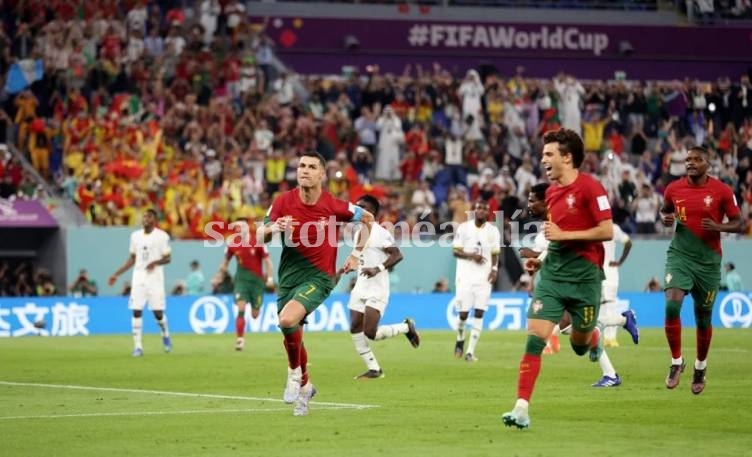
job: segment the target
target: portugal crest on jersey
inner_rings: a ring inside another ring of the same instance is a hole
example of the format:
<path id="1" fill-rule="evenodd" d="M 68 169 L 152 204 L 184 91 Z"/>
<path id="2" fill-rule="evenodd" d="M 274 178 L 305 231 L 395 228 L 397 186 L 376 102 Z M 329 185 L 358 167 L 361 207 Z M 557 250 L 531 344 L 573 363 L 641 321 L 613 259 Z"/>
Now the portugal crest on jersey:
<path id="1" fill-rule="evenodd" d="M 566 198 L 566 202 L 569 210 L 574 209 L 575 202 L 576 202 L 574 194 L 569 194 Z"/>
<path id="2" fill-rule="evenodd" d="M 712 205 L 713 201 L 713 200 L 712 196 L 709 195 L 705 196 L 704 200 L 705 207 L 709 207 Z"/>

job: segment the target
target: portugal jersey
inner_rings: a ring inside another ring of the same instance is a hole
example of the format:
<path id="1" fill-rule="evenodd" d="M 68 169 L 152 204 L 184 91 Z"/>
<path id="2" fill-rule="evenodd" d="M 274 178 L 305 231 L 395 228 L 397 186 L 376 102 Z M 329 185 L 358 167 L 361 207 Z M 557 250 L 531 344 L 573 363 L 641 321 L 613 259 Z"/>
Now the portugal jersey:
<path id="1" fill-rule="evenodd" d="M 720 263 L 722 254 L 720 239 L 720 232 L 703 230 L 701 226 L 703 218 L 709 218 L 718 223 L 722 223 L 725 216 L 732 218 L 739 216 L 740 212 L 734 195 L 729 187 L 717 179 L 708 176 L 706 183 L 700 186 L 692 185 L 686 177 L 670 183 L 665 190 L 664 199 L 667 204 L 673 205 L 677 222 L 675 234 L 669 247 L 669 251 L 685 256 L 700 264 L 713 265 Z"/>
<path id="2" fill-rule="evenodd" d="M 279 195 L 268 210 L 267 222 L 273 222 L 281 218 L 289 218 L 292 229 L 289 241 L 283 236 L 283 247 L 279 269 L 279 283 L 281 289 L 293 287 L 313 278 L 325 276 L 327 281 L 331 281 L 336 272 L 337 244 L 339 240 L 339 222 L 359 221 L 362 215 L 362 209 L 348 202 L 335 198 L 325 190 L 314 205 L 307 205 L 302 202 L 299 187 Z"/>
<path id="3" fill-rule="evenodd" d="M 257 277 L 263 280 L 265 277 L 263 273 L 263 265 L 262 260 L 269 256 L 267 249 L 263 244 L 250 246 L 245 246 L 241 245 L 228 245 L 225 254 L 225 259 L 230 260 L 233 256 L 236 257 L 238 266 L 236 272 L 236 278 L 249 274 Z M 255 239 L 252 243 L 255 244 Z"/>
<path id="4" fill-rule="evenodd" d="M 566 186 L 554 184 L 549 187 L 546 193 L 546 202 L 550 221 L 556 224 L 564 231 L 573 231 L 586 230 L 597 226 L 602 221 L 612 219 L 611 210 L 607 193 L 601 184 L 588 174 L 579 173 L 575 181 Z M 599 282 L 604 279 L 603 269 L 604 255 L 603 243 L 599 241 L 551 241 L 548 248 L 548 253 L 541 269 L 541 279 L 557 281 L 578 282 Z"/>

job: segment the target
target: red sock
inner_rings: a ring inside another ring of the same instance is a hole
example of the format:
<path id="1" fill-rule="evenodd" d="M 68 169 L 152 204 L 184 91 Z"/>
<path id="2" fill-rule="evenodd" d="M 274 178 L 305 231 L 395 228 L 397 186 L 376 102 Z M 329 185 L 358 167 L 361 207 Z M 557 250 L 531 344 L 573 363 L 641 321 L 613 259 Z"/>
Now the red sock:
<path id="1" fill-rule="evenodd" d="M 696 330 L 696 336 L 697 358 L 698 360 L 702 361 L 706 360 L 711 342 L 713 330 L 712 326 L 710 327 L 700 329 L 699 326 Z"/>
<path id="2" fill-rule="evenodd" d="M 665 333 L 672 354 L 672 358 L 677 359 L 681 357 L 681 334 L 682 330 L 681 323 L 681 319 L 677 317 L 678 318 L 665 318 Z M 699 340 L 699 333 L 698 335 L 698 342 Z M 699 344 L 698 346 L 698 352 L 699 350 Z"/>
<path id="3" fill-rule="evenodd" d="M 299 327 L 294 333 L 284 334 L 284 344 L 288 357 L 288 361 L 290 369 L 294 369 L 300 366 L 302 339 L 302 331 Z"/>
<path id="4" fill-rule="evenodd" d="M 541 359 L 540 355 L 533 355 L 525 353 L 520 363 L 518 383 L 517 397 L 525 400 L 530 401 L 536 380 L 540 371 L 541 365 Z"/>
<path id="5" fill-rule="evenodd" d="M 601 337 L 601 333 L 600 328 L 596 327 L 595 326 L 594 330 L 591 335 L 590 348 L 594 349 L 598 347 L 599 341 Z"/>
<path id="6" fill-rule="evenodd" d="M 236 324 L 236 336 L 239 337 L 243 337 L 244 335 L 246 323 L 244 317 L 239 315 L 236 319 L 235 326 Z"/>
<path id="7" fill-rule="evenodd" d="M 307 351 L 303 343 L 301 342 L 300 360 L 302 375 L 301 385 L 306 385 L 309 379 L 309 375 L 307 369 Z M 301 335 L 302 333 L 302 327 L 301 329 Z"/>

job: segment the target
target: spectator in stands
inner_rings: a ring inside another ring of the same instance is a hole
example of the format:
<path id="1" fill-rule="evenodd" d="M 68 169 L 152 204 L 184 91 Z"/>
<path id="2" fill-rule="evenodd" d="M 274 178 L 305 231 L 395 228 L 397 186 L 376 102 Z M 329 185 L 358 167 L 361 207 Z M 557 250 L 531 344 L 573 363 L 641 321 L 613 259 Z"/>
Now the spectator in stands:
<path id="1" fill-rule="evenodd" d="M 185 281 L 187 295 L 195 296 L 202 295 L 205 290 L 205 277 L 200 268 L 199 260 L 193 260 L 190 264 L 190 272 Z"/>
<path id="2" fill-rule="evenodd" d="M 739 292 L 744 290 L 744 288 L 741 277 L 735 267 L 735 265 L 732 261 L 725 264 L 725 274 L 722 280 L 722 288 L 730 292 Z"/>
<path id="3" fill-rule="evenodd" d="M 660 200 L 648 183 L 644 183 L 641 187 L 639 195 L 631 204 L 631 209 L 633 213 L 636 224 L 636 233 L 641 234 L 652 234 L 656 233 L 656 224 L 658 212 L 660 205 Z"/>
<path id="4" fill-rule="evenodd" d="M 96 283 L 93 279 L 89 278 L 87 270 L 81 269 L 78 276 L 74 282 L 70 285 L 69 290 L 71 294 L 75 297 L 94 296 L 98 296 L 98 288 Z"/>
<path id="5" fill-rule="evenodd" d="M 658 278 L 656 277 L 652 277 L 648 282 L 645 287 L 644 291 L 647 292 L 663 292 L 663 288 Z"/>

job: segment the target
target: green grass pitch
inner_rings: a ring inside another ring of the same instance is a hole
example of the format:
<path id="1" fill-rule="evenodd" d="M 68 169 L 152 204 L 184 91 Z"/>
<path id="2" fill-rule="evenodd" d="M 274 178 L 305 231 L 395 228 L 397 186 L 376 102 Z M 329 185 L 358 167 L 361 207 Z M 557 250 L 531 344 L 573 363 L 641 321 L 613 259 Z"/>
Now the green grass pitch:
<path id="1" fill-rule="evenodd" d="M 131 336 L 0 339 L 0 455 L 5 457 L 28 456 L 288 456 L 293 453 L 305 456 L 571 456 L 731 456 L 752 455 L 752 331 L 748 329 L 716 329 L 710 354 L 707 387 L 699 397 L 690 393 L 695 330 L 684 331 L 685 357 L 689 364 L 678 389 L 669 392 L 663 384 L 670 360 L 662 329 L 643 330 L 641 345 L 634 347 L 625 332 L 620 334 L 621 347 L 608 350 L 624 385 L 600 390 L 589 386 L 601 376 L 598 365 L 575 356 L 566 343 L 558 355 L 546 356 L 531 406 L 532 428 L 523 431 L 504 427 L 499 416 L 511 408 L 515 399 L 518 363 L 526 340 L 523 332 L 483 332 L 477 351 L 478 363 L 453 358 L 454 335 L 449 332 L 422 332 L 422 345 L 414 350 L 402 336 L 372 345 L 387 377 L 378 380 L 354 381 L 353 376 L 365 371 L 347 333 L 306 333 L 312 379 L 319 391 L 308 417 L 292 417 L 292 406 L 280 402 L 287 369 L 280 334 L 248 334 L 244 352 L 233 351 L 233 335 L 173 335 L 174 353 L 162 354 L 159 335 L 144 335 L 145 357 L 131 358 Z"/>

